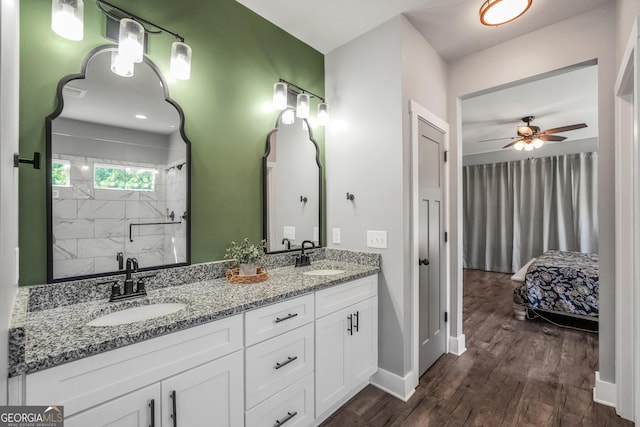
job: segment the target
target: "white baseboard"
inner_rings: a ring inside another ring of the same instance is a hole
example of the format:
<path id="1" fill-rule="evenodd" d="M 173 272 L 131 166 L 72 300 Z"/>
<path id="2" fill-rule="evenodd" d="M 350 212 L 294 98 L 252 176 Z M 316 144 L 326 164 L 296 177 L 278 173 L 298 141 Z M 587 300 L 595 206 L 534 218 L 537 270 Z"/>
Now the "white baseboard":
<path id="1" fill-rule="evenodd" d="M 466 350 L 465 341 L 465 336 L 466 335 L 462 334 L 457 337 L 450 336 L 449 341 L 449 353 L 459 356 L 463 354 Z"/>
<path id="2" fill-rule="evenodd" d="M 617 388 L 615 383 L 613 383 L 601 380 L 600 377 L 599 371 L 595 371 L 595 386 L 593 389 L 593 398 L 594 402 L 598 403 L 615 408 L 617 403 Z"/>
<path id="3" fill-rule="evenodd" d="M 415 385 L 411 384 L 411 379 L 413 375 L 411 372 L 403 377 L 392 373 L 380 368 L 373 376 L 370 381 L 371 384 L 380 389 L 405 402 L 408 401 L 415 391 Z"/>

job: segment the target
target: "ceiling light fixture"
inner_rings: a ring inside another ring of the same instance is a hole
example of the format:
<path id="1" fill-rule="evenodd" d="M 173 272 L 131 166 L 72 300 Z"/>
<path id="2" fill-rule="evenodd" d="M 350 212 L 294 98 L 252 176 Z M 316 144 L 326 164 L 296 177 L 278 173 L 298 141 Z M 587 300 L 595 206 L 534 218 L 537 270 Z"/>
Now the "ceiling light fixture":
<path id="1" fill-rule="evenodd" d="M 295 115 L 291 115 L 287 114 L 282 116 L 282 123 L 289 124 L 290 117 L 296 117 L 305 119 L 309 118 L 310 110 L 310 102 L 311 98 L 317 98 L 320 102 L 317 107 L 317 124 L 321 126 L 327 126 L 329 122 L 328 104 L 326 103 L 324 98 L 309 91 L 284 79 L 280 79 L 273 87 L 273 95 L 272 104 L 274 109 L 279 110 L 284 110 L 289 107 L 293 108 L 293 99 L 291 99 L 291 106 L 289 102 L 289 95 L 296 95 Z M 291 113 L 295 112 L 292 108 Z"/>
<path id="2" fill-rule="evenodd" d="M 480 20 L 483 25 L 490 26 L 498 26 L 513 21 L 525 13 L 531 6 L 533 0 L 486 0 L 480 8 Z"/>
<path id="3" fill-rule="evenodd" d="M 83 39 L 83 0 L 52 0 L 52 16 L 51 27 L 54 32 L 62 37 L 75 41 L 79 41 Z"/>

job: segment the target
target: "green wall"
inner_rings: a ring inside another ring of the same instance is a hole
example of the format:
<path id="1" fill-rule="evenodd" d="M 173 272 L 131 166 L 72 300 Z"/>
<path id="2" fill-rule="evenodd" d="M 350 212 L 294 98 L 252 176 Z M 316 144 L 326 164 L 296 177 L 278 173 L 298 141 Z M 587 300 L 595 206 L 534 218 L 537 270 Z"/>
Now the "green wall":
<path id="1" fill-rule="evenodd" d="M 262 237 L 261 162 L 267 132 L 274 126 L 276 112 L 264 112 L 262 106 L 271 99 L 272 84 L 281 77 L 320 95 L 324 94 L 324 56 L 233 0 L 139 0 L 135 1 L 111 0 L 113 4 L 180 34 L 193 49 L 191 80 L 170 83 L 170 95 L 183 108 L 186 118 L 185 131 L 192 144 L 192 226 L 191 247 L 193 263 L 221 259 L 228 242 L 246 237 L 256 241 Z M 85 0 L 84 41 L 74 42 L 59 37 L 50 28 L 51 0 L 21 1 L 20 116 L 20 150 L 22 157 L 30 157 L 35 150 L 45 154 L 45 119 L 55 108 L 56 85 L 63 75 L 78 73 L 85 54 L 94 47 L 112 43 L 104 38 L 104 18 L 92 0 Z M 20 170 L 20 285 L 46 282 L 46 232 L 45 169 L 37 170 L 22 166 Z M 168 68 L 172 37 L 165 35 L 150 36 L 148 56 L 165 72 Z M 324 164 L 324 131 L 314 128 L 314 135 L 321 145 L 321 158 Z"/>

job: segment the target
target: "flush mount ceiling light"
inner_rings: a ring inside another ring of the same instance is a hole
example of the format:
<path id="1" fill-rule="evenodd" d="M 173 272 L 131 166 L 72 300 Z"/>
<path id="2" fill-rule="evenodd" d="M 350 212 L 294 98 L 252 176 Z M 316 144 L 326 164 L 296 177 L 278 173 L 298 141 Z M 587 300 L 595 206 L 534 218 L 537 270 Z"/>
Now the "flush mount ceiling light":
<path id="1" fill-rule="evenodd" d="M 480 9 L 480 19 L 481 23 L 487 26 L 498 26 L 513 21 L 525 13 L 531 6 L 533 0 L 486 0 Z"/>
<path id="2" fill-rule="evenodd" d="M 59 35 L 70 40 L 79 41 L 83 39 L 83 0 L 52 0 L 52 16 L 51 27 L 54 32 Z"/>
<path id="3" fill-rule="evenodd" d="M 321 126 L 327 126 L 329 122 L 328 104 L 326 103 L 324 98 L 309 91 L 284 79 L 280 79 L 273 87 L 273 96 L 272 105 L 275 110 L 284 110 L 290 106 L 289 101 L 289 95 L 296 95 L 296 108 L 291 110 L 291 115 L 287 110 L 287 114 L 282 116 L 282 122 L 285 124 L 292 124 L 291 119 L 296 117 L 304 119 L 309 118 L 310 110 L 310 102 L 311 98 L 317 98 L 320 102 L 317 107 L 317 124 Z"/>

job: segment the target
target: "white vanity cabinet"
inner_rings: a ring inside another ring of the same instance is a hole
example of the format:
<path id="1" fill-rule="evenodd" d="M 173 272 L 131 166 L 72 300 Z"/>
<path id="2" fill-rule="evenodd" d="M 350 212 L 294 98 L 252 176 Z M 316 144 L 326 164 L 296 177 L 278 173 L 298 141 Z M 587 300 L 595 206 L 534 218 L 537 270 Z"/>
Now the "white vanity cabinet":
<path id="1" fill-rule="evenodd" d="M 315 411 L 316 417 L 322 418 L 328 410 L 332 410 L 345 399 L 368 384 L 369 377 L 377 371 L 377 344 L 378 338 L 377 317 L 377 276 L 370 276 L 353 282 L 316 292 L 316 318 L 315 326 L 316 332 Z"/>

